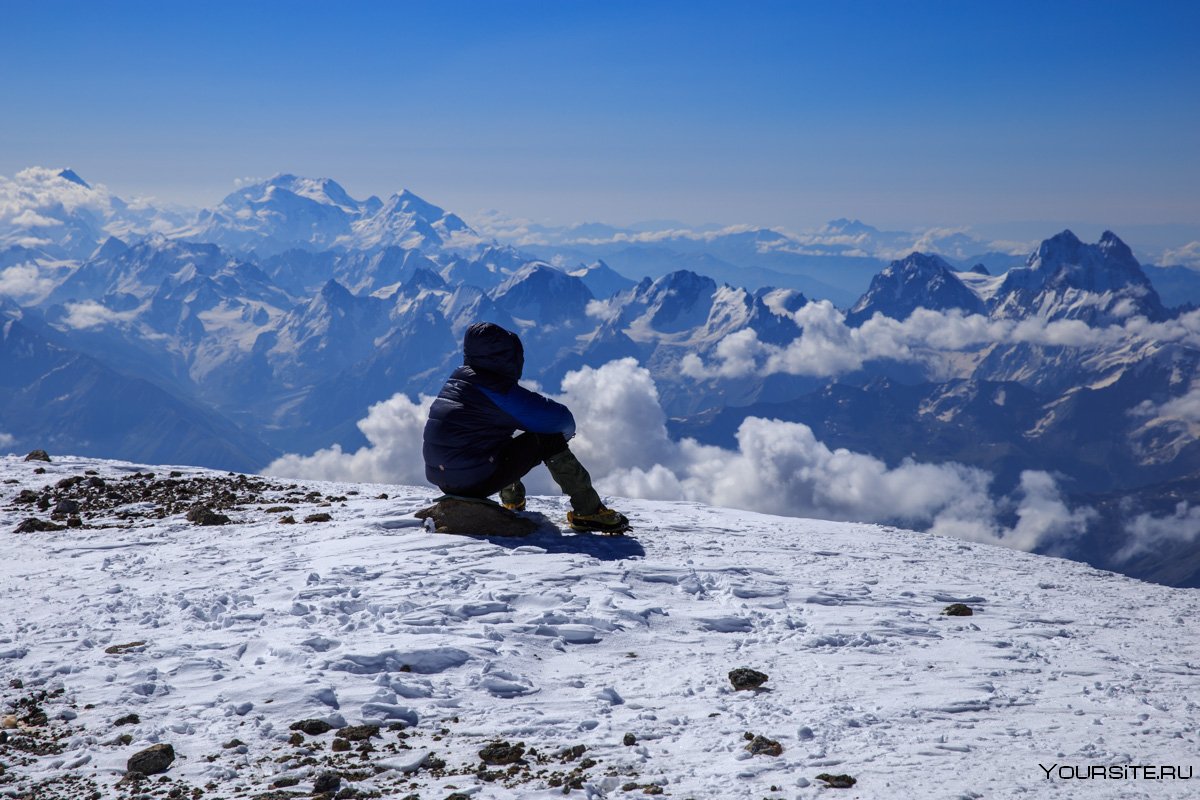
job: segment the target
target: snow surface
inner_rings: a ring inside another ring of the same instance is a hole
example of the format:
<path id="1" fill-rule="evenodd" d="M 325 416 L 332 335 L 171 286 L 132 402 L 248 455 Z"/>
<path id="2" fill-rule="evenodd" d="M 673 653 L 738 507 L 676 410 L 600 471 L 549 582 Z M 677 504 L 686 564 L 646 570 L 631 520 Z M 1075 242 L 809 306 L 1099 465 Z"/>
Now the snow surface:
<path id="1" fill-rule="evenodd" d="M 152 467 L 62 456 L 44 465 L 0 458 L 0 691 L 6 703 L 30 688 L 66 689 L 44 709 L 65 732 L 65 752 L 7 764 L 0 796 L 24 796 L 36 782 L 72 773 L 95 781 L 110 797 L 130 755 L 156 742 L 171 742 L 178 756 L 167 775 L 189 786 L 215 785 L 205 797 L 230 797 L 296 776 L 307 794 L 333 732 L 289 745 L 289 725 L 304 718 L 385 723 L 374 754 L 336 756 L 379 773 L 346 785 L 392 797 L 444 798 L 456 789 L 475 798 L 558 798 L 563 790 L 534 777 L 511 786 L 477 778 L 478 749 L 498 737 L 549 753 L 586 745 L 583 797 L 632 797 L 621 786 L 658 784 L 673 798 L 826 797 L 820 773 L 849 773 L 858 783 L 831 796 L 853 798 L 1192 797 L 1197 783 L 1181 780 L 1047 778 L 1040 765 L 1196 765 L 1200 691 L 1200 593 L 1146 584 L 1067 561 L 878 526 L 775 517 L 685 503 L 611 500 L 635 526 L 630 537 L 577 536 L 548 525 L 527 539 L 480 539 L 426 532 L 411 515 L 437 493 L 427 488 L 273 481 L 346 499 L 320 509 L 291 501 L 296 518 L 326 510 L 333 522 L 281 526 L 274 492 L 233 512 L 230 527 L 196 527 L 181 517 L 120 519 L 115 513 L 88 519 L 89 529 L 14 534 L 32 507 L 12 505 L 15 494 L 93 469 L 110 481 Z M 769 674 L 765 692 L 733 691 L 725 674 L 743 665 Z M 780 757 L 747 753 L 746 731 L 780 741 Z M 558 522 L 566 511 L 563 499 L 534 497 L 530 510 Z M 946 617 L 940 611 L 956 601 L 976 609 L 972 617 Z M 401 748 L 389 721 L 413 722 Z M 113 721 L 131 712 L 141 723 L 114 728 Z M 140 641 L 145 644 L 107 655 L 105 647 Z M 446 761 L 444 772 L 428 768 L 431 756 Z M 111 744 L 120 732 L 133 735 L 129 745 Z M 224 474 L 178 467 L 187 476 Z"/>

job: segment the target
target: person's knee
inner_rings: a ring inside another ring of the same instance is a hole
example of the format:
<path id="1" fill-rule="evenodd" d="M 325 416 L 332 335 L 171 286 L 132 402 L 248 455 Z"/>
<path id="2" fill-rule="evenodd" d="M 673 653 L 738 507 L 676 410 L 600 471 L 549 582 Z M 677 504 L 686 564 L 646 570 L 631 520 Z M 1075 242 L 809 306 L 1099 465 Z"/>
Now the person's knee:
<path id="1" fill-rule="evenodd" d="M 568 442 L 564 435 L 560 433 L 553 434 L 538 434 L 538 443 L 540 457 L 544 460 L 560 453 L 568 449 Z"/>

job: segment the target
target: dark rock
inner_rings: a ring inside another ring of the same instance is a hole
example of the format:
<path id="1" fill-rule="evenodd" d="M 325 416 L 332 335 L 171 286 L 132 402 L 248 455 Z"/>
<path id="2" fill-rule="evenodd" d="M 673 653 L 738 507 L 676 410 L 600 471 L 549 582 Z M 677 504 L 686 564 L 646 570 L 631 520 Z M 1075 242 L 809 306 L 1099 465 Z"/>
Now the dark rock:
<path id="1" fill-rule="evenodd" d="M 13 501 L 19 504 L 32 504 L 37 502 L 38 498 L 38 494 L 36 491 L 28 489 L 23 489 Z"/>
<path id="2" fill-rule="evenodd" d="M 309 523 L 328 522 L 332 520 L 331 515 L 322 511 L 321 513 L 312 514 L 305 517 L 304 522 Z"/>
<path id="3" fill-rule="evenodd" d="M 45 450 L 39 449 L 35 449 L 27 454 L 24 460 L 27 462 L 32 461 L 51 462 L 51 458 Z"/>
<path id="4" fill-rule="evenodd" d="M 102 478 L 96 477 L 91 477 L 86 481 L 88 488 L 103 489 L 107 487 L 106 481 Z"/>
<path id="5" fill-rule="evenodd" d="M 62 499 L 54 507 L 53 513 L 57 515 L 76 515 L 80 510 L 80 505 L 77 501 L 70 499 Z"/>
<path id="6" fill-rule="evenodd" d="M 537 529 L 537 523 L 491 502 L 445 499 L 415 513 L 415 517 L 424 520 L 432 520 L 435 532 L 483 536 L 516 537 L 529 535 Z"/>
<path id="7" fill-rule="evenodd" d="M 46 474 L 47 470 L 43 467 L 38 467 L 33 470 L 34 474 Z"/>
<path id="8" fill-rule="evenodd" d="M 109 655 L 118 655 L 142 646 L 147 643 L 143 640 L 139 640 L 127 643 L 113 645 L 106 647 L 104 652 Z"/>
<path id="9" fill-rule="evenodd" d="M 345 739 L 335 737 L 331 744 L 331 750 L 334 752 L 346 752 L 350 750 L 351 746 L 350 742 Z"/>
<path id="10" fill-rule="evenodd" d="M 140 718 L 138 714 L 134 713 L 130 713 L 117 719 L 113 723 L 114 726 L 119 726 L 133 724 L 140 724 Z"/>
<path id="11" fill-rule="evenodd" d="M 628 747 L 630 746 L 634 746 L 638 743 L 635 735 L 631 733 L 626 733 L 623 738 L 623 745 Z"/>
<path id="12" fill-rule="evenodd" d="M 478 752 L 479 757 L 487 765 L 505 765 L 517 763 L 524 756 L 525 748 L 523 743 L 511 744 L 505 741 L 497 741 L 488 744 Z"/>
<path id="13" fill-rule="evenodd" d="M 293 510 L 293 508 L 289 506 L 283 505 L 273 506 L 266 509 L 266 513 L 272 513 L 270 514 L 289 512 Z"/>
<path id="14" fill-rule="evenodd" d="M 380 726 L 375 724 L 364 724 L 362 725 L 346 726 L 337 731 L 338 736 L 349 741 L 365 741 L 371 738 L 378 738 L 380 735 Z"/>
<path id="15" fill-rule="evenodd" d="M 580 758 L 587 749 L 585 745 L 577 745 L 567 748 L 558 754 L 559 759 L 564 763 L 572 762 Z"/>
<path id="16" fill-rule="evenodd" d="M 169 472 L 169 478 L 179 478 L 184 474 L 180 471 L 173 471 L 175 470 Z"/>
<path id="17" fill-rule="evenodd" d="M 272 788 L 285 788 L 298 785 L 301 780 L 299 776 L 285 776 L 274 780 L 271 784 Z"/>
<path id="18" fill-rule="evenodd" d="M 760 735 L 755 735 L 745 749 L 754 755 L 764 754 L 776 757 L 781 755 L 783 751 L 783 747 L 779 742 Z"/>
<path id="19" fill-rule="evenodd" d="M 389 495 L 386 493 L 382 493 L 375 498 L 378 499 L 384 500 L 389 499 Z"/>
<path id="20" fill-rule="evenodd" d="M 826 773 L 822 773 L 816 776 L 816 778 L 825 782 L 831 788 L 851 788 L 857 783 L 856 779 L 847 774 L 839 774 L 835 775 Z"/>
<path id="21" fill-rule="evenodd" d="M 290 745 L 295 746 L 300 746 L 304 741 L 304 736 L 299 731 L 292 733 L 288 740 Z"/>
<path id="22" fill-rule="evenodd" d="M 232 749 L 246 744 L 239 739 L 235 738 L 228 742 L 223 745 L 223 749 Z"/>
<path id="23" fill-rule="evenodd" d="M 290 514 L 280 518 L 279 523 L 282 524 L 296 524 L 296 519 Z"/>
<path id="24" fill-rule="evenodd" d="M 169 744 L 156 744 L 131 756 L 127 763 L 127 772 L 138 772 L 144 775 L 151 775 L 166 772 L 175 758 L 173 747 Z"/>
<path id="25" fill-rule="evenodd" d="M 214 526 L 228 524 L 230 521 L 229 517 L 215 512 L 207 506 L 197 506 L 188 511 L 186 516 L 187 520 L 201 526 Z"/>
<path id="26" fill-rule="evenodd" d="M 661 795 L 665 793 L 664 788 L 657 784 L 647 784 L 643 789 L 643 794 L 648 795 Z"/>
<path id="27" fill-rule="evenodd" d="M 332 772 L 323 772 L 318 775 L 314 782 L 313 789 L 313 794 L 321 794 L 329 792 L 335 792 L 340 786 L 342 778 L 338 773 Z"/>
<path id="28" fill-rule="evenodd" d="M 768 675 L 750 668 L 742 667 L 730 671 L 727 676 L 735 690 L 752 690 L 757 689 L 768 680 Z"/>
<path id="29" fill-rule="evenodd" d="M 943 610 L 942 614 L 949 616 L 973 616 L 973 610 L 967 605 L 960 603 L 955 603 L 948 606 Z"/>
<path id="30" fill-rule="evenodd" d="M 83 523 L 82 519 L 78 516 L 70 516 L 67 521 L 67 527 L 72 529 L 83 528 Z"/>
<path id="31" fill-rule="evenodd" d="M 55 484 L 55 488 L 61 490 L 69 490 L 84 480 L 82 476 L 71 476 L 60 480 Z"/>
<path id="32" fill-rule="evenodd" d="M 333 729 L 333 726 L 324 720 L 316 719 L 305 719 L 291 725 L 289 729 L 299 731 L 311 736 L 321 735 Z"/>
<path id="33" fill-rule="evenodd" d="M 36 518 L 27 518 L 16 527 L 15 532 L 20 533 L 62 531 L 65 527 L 48 521 L 44 521 Z"/>

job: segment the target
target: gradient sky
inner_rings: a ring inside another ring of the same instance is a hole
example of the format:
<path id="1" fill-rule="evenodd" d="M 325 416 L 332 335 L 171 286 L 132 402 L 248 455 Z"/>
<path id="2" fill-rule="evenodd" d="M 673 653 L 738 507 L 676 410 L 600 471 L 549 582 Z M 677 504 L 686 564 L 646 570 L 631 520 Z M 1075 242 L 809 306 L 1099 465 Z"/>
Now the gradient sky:
<path id="1" fill-rule="evenodd" d="M 1082 220 L 1104 226 L 1200 222 L 1200 4 L 1193 2 L 620 2 L 203 2 L 79 2 L 0 0 L 5 34 L 0 54 L 0 174 L 10 176 L 27 165 L 66 166 L 120 194 L 211 205 L 234 188 L 234 179 L 285 172 L 337 178 L 353 195 L 386 194 L 404 187 L 468 217 L 484 208 L 552 223 L 663 218 L 808 228 L 842 215 L 892 227 Z"/>

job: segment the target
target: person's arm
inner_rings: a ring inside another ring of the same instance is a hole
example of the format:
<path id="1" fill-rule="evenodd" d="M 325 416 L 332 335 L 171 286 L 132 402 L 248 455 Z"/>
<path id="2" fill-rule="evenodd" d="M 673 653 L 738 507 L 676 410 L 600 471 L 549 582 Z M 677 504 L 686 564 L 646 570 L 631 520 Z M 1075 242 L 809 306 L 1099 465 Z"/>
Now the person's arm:
<path id="1" fill-rule="evenodd" d="M 484 393 L 495 405 L 514 419 L 521 430 L 537 433 L 560 433 L 569 439 L 574 435 L 576 427 L 573 416 L 567 407 L 539 394 L 517 385 L 505 393 L 481 388 Z"/>

